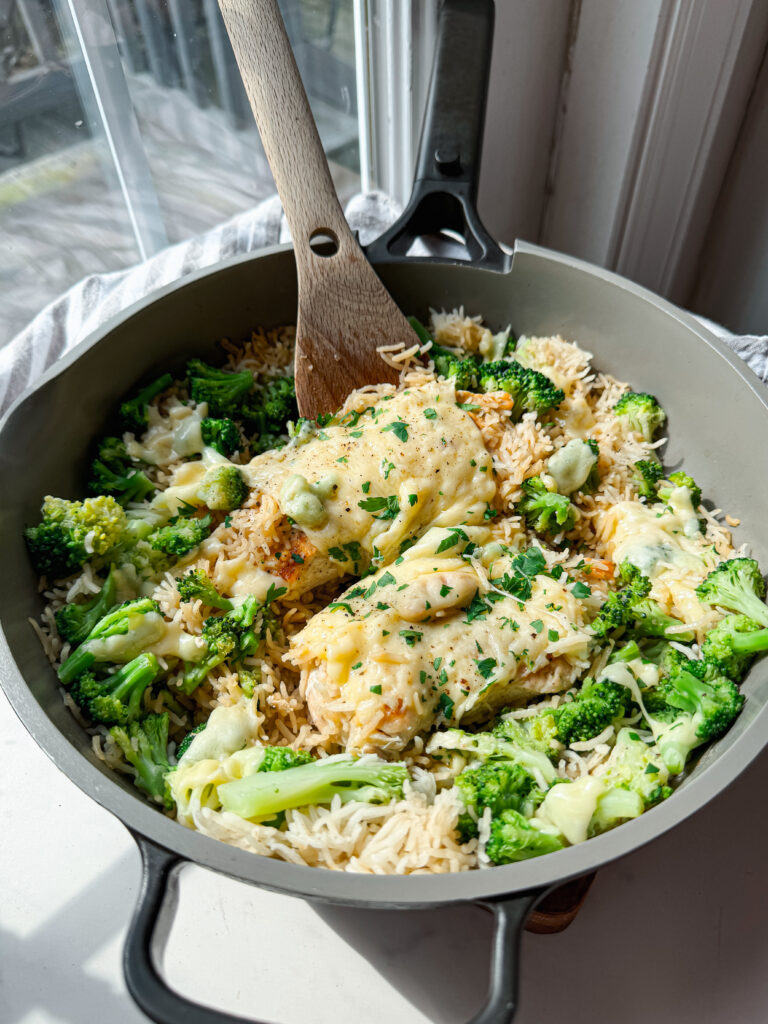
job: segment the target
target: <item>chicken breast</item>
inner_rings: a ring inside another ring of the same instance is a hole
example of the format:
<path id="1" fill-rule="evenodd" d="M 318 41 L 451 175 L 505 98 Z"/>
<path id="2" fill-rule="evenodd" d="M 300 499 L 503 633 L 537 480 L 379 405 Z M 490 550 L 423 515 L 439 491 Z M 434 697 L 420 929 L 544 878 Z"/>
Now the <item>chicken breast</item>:
<path id="1" fill-rule="evenodd" d="M 573 596 L 565 576 L 558 580 L 540 573 L 530 578 L 515 569 L 514 554 L 489 541 L 489 530 L 479 527 L 432 529 L 392 565 L 357 584 L 316 616 L 293 638 L 287 659 L 301 670 L 301 687 L 316 728 L 351 752 L 399 751 L 417 735 L 439 724 L 469 724 L 491 716 L 502 707 L 527 701 L 533 695 L 566 690 L 586 667 L 590 636 L 585 627 L 581 602 Z"/>
<path id="2" fill-rule="evenodd" d="M 347 413 L 339 422 L 301 434 L 282 449 L 261 454 L 241 469 L 252 493 L 244 508 L 233 513 L 199 550 L 213 565 L 213 581 L 224 594 L 267 592 L 269 585 L 286 586 L 291 597 L 348 574 L 361 575 L 371 567 L 390 563 L 428 527 L 481 523 L 495 492 L 491 458 L 469 413 L 458 406 L 452 384 L 433 382 L 376 400 L 362 412 Z M 194 499 L 195 487 L 205 471 L 205 460 L 183 465 L 161 499 L 170 507 Z"/>

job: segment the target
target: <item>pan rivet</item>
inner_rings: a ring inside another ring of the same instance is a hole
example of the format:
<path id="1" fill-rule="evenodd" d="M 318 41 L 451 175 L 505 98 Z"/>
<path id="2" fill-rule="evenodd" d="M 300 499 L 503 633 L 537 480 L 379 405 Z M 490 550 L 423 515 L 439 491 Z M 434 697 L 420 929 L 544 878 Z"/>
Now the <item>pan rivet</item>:
<path id="1" fill-rule="evenodd" d="M 442 174 L 451 175 L 459 174 L 461 167 L 458 148 L 451 146 L 437 148 L 434 154 L 435 163 L 438 169 Z"/>

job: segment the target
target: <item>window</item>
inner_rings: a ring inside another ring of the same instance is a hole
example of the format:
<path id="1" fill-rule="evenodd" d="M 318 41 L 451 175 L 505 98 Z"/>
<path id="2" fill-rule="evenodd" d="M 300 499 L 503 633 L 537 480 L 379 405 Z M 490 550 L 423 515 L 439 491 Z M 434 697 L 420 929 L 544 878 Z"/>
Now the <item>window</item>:
<path id="1" fill-rule="evenodd" d="M 275 191 L 216 0 L 11 0 L 0 9 L 0 117 L 0 258 L 6 315 L 0 328 L 2 345 L 44 305 L 86 274 L 120 269 L 254 206 Z M 359 6 L 351 0 L 281 0 L 282 11 L 342 202 L 359 189 L 358 71 Z"/>

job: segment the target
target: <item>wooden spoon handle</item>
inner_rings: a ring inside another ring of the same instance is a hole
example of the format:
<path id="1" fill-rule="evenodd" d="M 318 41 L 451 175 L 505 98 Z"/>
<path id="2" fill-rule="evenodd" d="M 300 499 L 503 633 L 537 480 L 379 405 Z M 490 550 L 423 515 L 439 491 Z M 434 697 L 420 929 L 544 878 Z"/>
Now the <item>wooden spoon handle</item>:
<path id="1" fill-rule="evenodd" d="M 264 147 L 292 234 L 299 274 L 316 259 L 309 245 L 312 235 L 320 233 L 331 234 L 338 243 L 340 252 L 358 250 L 357 242 L 349 228 L 338 200 L 322 145 L 276 0 L 218 0 Z"/>

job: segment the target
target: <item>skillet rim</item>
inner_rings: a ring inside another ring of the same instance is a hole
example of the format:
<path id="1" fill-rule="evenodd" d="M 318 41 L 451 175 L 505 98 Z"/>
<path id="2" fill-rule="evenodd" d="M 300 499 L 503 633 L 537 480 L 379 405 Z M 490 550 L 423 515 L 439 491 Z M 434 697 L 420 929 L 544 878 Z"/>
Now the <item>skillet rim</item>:
<path id="1" fill-rule="evenodd" d="M 545 857 L 483 870 L 442 875 L 376 876 L 304 867 L 246 852 L 180 826 L 90 762 L 55 726 L 32 694 L 11 653 L 3 626 L 0 622 L 0 680 L 11 706 L 34 740 L 75 785 L 118 818 L 129 829 L 190 862 L 276 892 L 324 902 L 371 907 L 426 907 L 482 900 L 556 885 L 631 853 L 673 828 L 727 789 L 768 744 L 768 728 L 761 738 L 759 720 L 768 720 L 768 703 L 758 709 L 738 740 L 715 756 L 712 762 L 697 769 L 673 798 L 609 833 Z M 596 277 L 649 303 L 693 333 L 712 353 L 724 360 L 754 395 L 768 418 L 768 394 L 757 386 L 759 378 L 712 333 L 688 313 L 621 276 L 580 260 L 528 243 L 516 242 L 510 267 L 502 275 L 511 273 L 518 255 L 552 261 Z M 47 383 L 74 365 L 82 355 L 147 307 L 196 282 L 246 262 L 261 260 L 292 250 L 290 243 L 236 256 L 165 285 L 109 319 L 54 364 L 13 402 L 0 422 L 0 438 L 14 414 Z M 411 267 L 414 261 L 404 259 L 396 262 Z"/>

